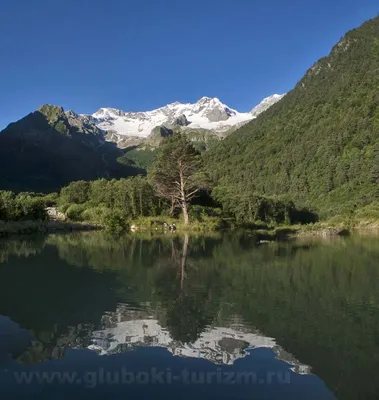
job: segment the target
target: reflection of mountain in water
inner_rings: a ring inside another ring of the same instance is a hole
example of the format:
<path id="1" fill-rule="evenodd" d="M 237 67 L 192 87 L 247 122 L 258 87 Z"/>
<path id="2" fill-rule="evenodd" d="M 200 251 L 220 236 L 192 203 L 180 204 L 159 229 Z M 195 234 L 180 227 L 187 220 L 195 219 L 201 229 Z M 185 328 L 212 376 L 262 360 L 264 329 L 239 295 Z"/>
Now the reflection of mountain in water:
<path id="1" fill-rule="evenodd" d="M 189 343 L 183 343 L 172 338 L 168 330 L 162 327 L 156 319 L 151 318 L 147 312 L 131 310 L 127 305 L 119 305 L 116 312 L 108 313 L 104 316 L 102 321 L 104 329 L 93 332 L 92 344 L 88 347 L 102 355 L 108 355 L 132 350 L 136 347 L 164 347 L 175 356 L 197 358 L 202 358 L 217 364 L 232 365 L 236 360 L 248 356 L 248 350 L 260 348 L 270 348 L 277 354 L 277 358 L 293 365 L 292 371 L 301 374 L 310 374 L 310 367 L 302 364 L 278 346 L 273 338 L 266 337 L 257 331 L 253 333 L 241 324 L 231 324 L 227 327 L 207 327 L 196 341 Z"/>

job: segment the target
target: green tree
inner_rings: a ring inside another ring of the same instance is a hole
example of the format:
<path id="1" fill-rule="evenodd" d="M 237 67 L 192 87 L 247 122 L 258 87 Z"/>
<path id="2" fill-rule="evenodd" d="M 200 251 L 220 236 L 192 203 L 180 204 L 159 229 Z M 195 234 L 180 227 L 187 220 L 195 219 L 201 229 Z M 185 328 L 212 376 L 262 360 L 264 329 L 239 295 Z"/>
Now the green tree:
<path id="1" fill-rule="evenodd" d="M 175 204 L 178 204 L 182 211 L 185 225 L 189 224 L 189 219 L 188 206 L 191 200 L 197 196 L 200 190 L 206 187 L 206 179 L 205 175 L 202 171 L 202 159 L 200 154 L 187 139 L 184 135 L 174 133 L 173 135 L 164 139 L 161 151 L 151 169 L 150 176 L 156 191 L 157 195 L 166 199 Z"/>
<path id="2" fill-rule="evenodd" d="M 13 192 L 7 191 L 0 191 L 0 220 L 12 221 L 21 220 L 45 220 L 47 216 L 45 211 L 46 201 L 44 198 L 36 196 L 30 193 L 20 193 L 16 196 Z"/>
<path id="3" fill-rule="evenodd" d="M 15 199 L 15 203 L 18 211 L 17 213 L 19 219 L 28 220 L 46 220 L 47 216 L 45 209 L 45 202 L 40 198 L 32 197 L 24 193 L 20 193 Z"/>
<path id="4" fill-rule="evenodd" d="M 9 191 L 0 191 L 0 220 L 9 220 L 16 219 L 17 210 L 16 209 L 15 194 Z"/>
<path id="5" fill-rule="evenodd" d="M 68 203 L 82 204 L 89 200 L 90 190 L 90 182 L 84 181 L 77 181 L 71 183 L 66 187 L 62 188 L 60 195 L 63 202 Z"/>
<path id="6" fill-rule="evenodd" d="M 93 204 L 98 205 L 103 204 L 107 206 L 111 206 L 111 202 L 109 200 L 110 194 L 110 190 L 111 183 L 108 181 L 104 179 L 101 179 L 91 182 L 90 189 L 90 199 Z"/>

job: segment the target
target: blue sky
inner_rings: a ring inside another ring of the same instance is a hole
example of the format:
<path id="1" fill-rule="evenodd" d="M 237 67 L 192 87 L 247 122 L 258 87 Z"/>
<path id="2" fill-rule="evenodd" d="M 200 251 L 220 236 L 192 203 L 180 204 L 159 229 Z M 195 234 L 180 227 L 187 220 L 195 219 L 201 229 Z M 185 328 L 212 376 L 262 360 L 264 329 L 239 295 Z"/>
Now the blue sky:
<path id="1" fill-rule="evenodd" d="M 240 111 L 248 111 L 263 98 L 273 93 L 282 93 L 290 90 L 310 66 L 321 57 L 328 54 L 332 46 L 349 30 L 360 25 L 363 21 L 379 15 L 379 4 L 377 0 L 236 0 L 232 1 L 218 0 L 1 0 L 0 19 L 0 129 L 29 113 L 45 103 L 56 104 L 81 113 L 93 113 L 100 107 L 112 107 L 133 111 L 153 109 L 174 101 L 194 102 L 203 96 L 217 97 L 230 106 Z"/>

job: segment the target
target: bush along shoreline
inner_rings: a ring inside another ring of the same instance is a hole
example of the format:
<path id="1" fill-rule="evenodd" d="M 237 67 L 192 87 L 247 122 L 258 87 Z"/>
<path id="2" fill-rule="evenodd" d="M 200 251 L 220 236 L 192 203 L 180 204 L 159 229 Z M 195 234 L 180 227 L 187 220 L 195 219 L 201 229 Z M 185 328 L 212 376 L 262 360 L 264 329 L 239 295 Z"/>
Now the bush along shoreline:
<path id="1" fill-rule="evenodd" d="M 57 219 L 51 214 L 52 206 L 57 202 L 58 194 L 51 194 L 47 195 L 32 193 L 22 193 L 16 194 L 9 191 L 0 191 L 0 237 L 5 237 L 13 235 L 20 235 L 36 233 L 45 233 L 64 232 L 101 229 L 99 224 L 67 220 L 66 218 Z M 57 212 L 58 217 L 61 214 Z"/>

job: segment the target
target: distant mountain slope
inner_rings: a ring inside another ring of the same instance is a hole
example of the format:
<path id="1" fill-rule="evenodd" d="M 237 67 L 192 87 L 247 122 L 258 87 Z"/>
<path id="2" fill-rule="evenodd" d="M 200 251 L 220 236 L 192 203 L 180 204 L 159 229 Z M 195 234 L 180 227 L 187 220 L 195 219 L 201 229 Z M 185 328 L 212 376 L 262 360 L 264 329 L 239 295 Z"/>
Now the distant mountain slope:
<path id="1" fill-rule="evenodd" d="M 72 181 L 83 179 L 94 179 L 100 177 L 118 177 L 136 174 L 136 169 L 118 164 L 115 159 L 123 154 L 114 144 L 106 142 L 102 131 L 71 112 L 65 113 L 61 107 L 45 105 L 37 111 L 10 125 L 0 133 L 0 189 L 4 189 L 36 191 L 50 191 L 55 190 Z"/>
<path id="2" fill-rule="evenodd" d="M 292 91 L 255 120 L 245 125 L 222 141 L 206 155 L 209 170 L 219 185 L 221 197 L 235 196 L 236 201 L 250 193 L 260 193 L 270 195 L 287 194 L 299 204 L 318 208 L 324 216 L 353 210 L 357 206 L 372 202 L 379 197 L 379 16 L 363 24 L 360 28 L 350 31 L 332 50 L 329 56 L 321 59 L 310 69 Z"/>

